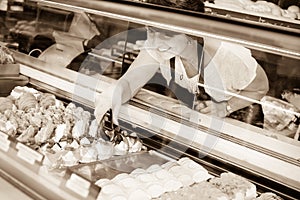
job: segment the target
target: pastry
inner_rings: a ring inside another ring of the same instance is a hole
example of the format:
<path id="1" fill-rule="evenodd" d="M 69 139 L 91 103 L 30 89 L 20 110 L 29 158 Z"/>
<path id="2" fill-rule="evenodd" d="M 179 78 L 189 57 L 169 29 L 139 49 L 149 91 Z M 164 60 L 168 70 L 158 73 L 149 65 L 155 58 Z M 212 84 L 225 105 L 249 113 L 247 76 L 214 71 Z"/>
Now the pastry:
<path id="1" fill-rule="evenodd" d="M 88 128 L 88 123 L 86 121 L 82 120 L 78 120 L 75 124 L 72 130 L 72 134 L 73 138 L 78 139 L 78 140 L 87 132 Z"/>
<path id="2" fill-rule="evenodd" d="M 184 169 L 190 172 L 194 181 L 194 182 L 198 183 L 209 179 L 210 175 L 209 175 L 207 170 L 199 164 L 187 157 L 184 157 L 180 159 L 179 158 L 178 162 Z"/>
<path id="3" fill-rule="evenodd" d="M 0 97 L 0 113 L 3 113 L 7 110 L 12 110 L 13 106 L 13 101 L 10 99 L 6 97 Z"/>
<path id="4" fill-rule="evenodd" d="M 171 173 L 164 169 L 163 169 L 153 172 L 153 175 L 160 180 L 163 186 L 165 192 L 169 192 L 176 191 L 183 186 L 182 182 L 175 178 Z"/>
<path id="5" fill-rule="evenodd" d="M 40 97 L 39 103 L 41 107 L 43 107 L 47 109 L 50 106 L 54 106 L 56 103 L 55 99 L 56 101 L 56 99 L 54 95 L 49 93 L 43 93 Z"/>
<path id="6" fill-rule="evenodd" d="M 35 136 L 34 139 L 35 137 L 35 142 L 38 143 L 43 143 L 47 141 L 50 137 L 53 132 L 55 127 L 51 120 L 49 120 L 45 126 L 41 128 Z"/>
<path id="7" fill-rule="evenodd" d="M 215 187 L 219 189 L 229 196 L 231 200 L 232 199 L 235 200 L 242 199 L 247 200 L 254 199 L 256 196 L 256 186 L 244 178 L 235 174 L 228 172 L 230 173 L 223 173 L 218 177 L 210 179 L 210 183 Z"/>
<path id="8" fill-rule="evenodd" d="M 33 94 L 29 93 L 25 92 L 27 93 L 23 93 L 19 98 L 19 99 L 16 100 L 16 102 L 18 109 L 22 110 L 26 112 L 27 112 L 31 109 L 33 109 L 37 107 L 38 103 L 36 98 Z"/>
<path id="9" fill-rule="evenodd" d="M 156 198 L 163 194 L 165 191 L 162 184 L 161 183 L 157 177 L 149 173 L 143 173 L 145 174 L 141 174 L 137 176 L 136 177 L 136 181 L 137 179 L 140 183 L 140 186 L 145 190 L 147 194 L 151 196 L 151 198 Z"/>
<path id="10" fill-rule="evenodd" d="M 97 199 L 102 200 L 109 200 L 114 199 L 127 200 L 127 193 L 123 190 L 121 186 L 118 185 L 113 183 L 114 182 L 108 182 L 110 183 L 106 184 L 102 187 L 98 197 L 97 198 Z"/>
<path id="11" fill-rule="evenodd" d="M 25 142 L 23 143 L 27 142 L 34 136 L 35 132 L 35 131 L 32 125 L 30 125 L 21 135 L 17 137 L 17 141 L 21 142 Z"/>
<path id="12" fill-rule="evenodd" d="M 255 199 L 257 200 L 284 200 L 279 196 L 278 196 L 275 194 L 271 192 L 265 192 L 267 193 L 263 193 L 257 198 Z"/>
<path id="13" fill-rule="evenodd" d="M 55 133 L 54 140 L 56 143 L 60 141 L 61 139 L 65 134 L 66 126 L 68 125 L 64 124 L 61 124 L 57 125 L 57 126 L 55 130 Z"/>
<path id="14" fill-rule="evenodd" d="M 89 129 L 88 135 L 92 137 L 96 137 L 98 132 L 99 127 L 98 124 L 97 120 L 95 118 L 91 123 Z"/>
<path id="15" fill-rule="evenodd" d="M 220 190 L 214 187 L 209 183 L 204 181 L 205 182 L 198 183 L 193 185 L 189 187 L 185 187 L 181 188 L 175 192 L 169 192 L 164 194 L 157 199 L 162 200 L 171 200 L 175 199 L 180 200 L 187 200 L 185 199 L 194 200 L 229 200 L 229 197 L 224 193 Z"/>
<path id="16" fill-rule="evenodd" d="M 183 187 L 186 187 L 192 185 L 194 182 L 192 175 L 192 173 L 190 171 L 179 165 L 178 166 L 174 166 L 169 169 L 169 172 L 178 180 L 183 184 Z"/>
<path id="17" fill-rule="evenodd" d="M 98 160 L 108 159 L 115 154 L 126 154 L 129 152 L 136 152 L 141 150 L 142 144 L 137 135 L 131 135 L 124 131 L 119 131 L 115 141 L 104 141 L 97 137 L 104 132 L 103 128 L 94 120 L 90 123 L 91 117 L 91 113 L 85 110 L 81 107 L 77 107 L 74 103 L 70 103 L 65 107 L 63 103 L 57 99 L 53 94 L 47 93 L 42 93 L 32 88 L 18 86 L 13 89 L 9 98 L 0 97 L 0 130 L 15 138 L 20 142 L 26 143 L 30 146 L 38 149 L 43 154 L 53 154 L 56 160 L 51 162 L 51 167 L 56 166 L 60 167 L 73 165 L 74 161 L 73 157 L 75 156 L 77 162 L 90 162 Z"/>

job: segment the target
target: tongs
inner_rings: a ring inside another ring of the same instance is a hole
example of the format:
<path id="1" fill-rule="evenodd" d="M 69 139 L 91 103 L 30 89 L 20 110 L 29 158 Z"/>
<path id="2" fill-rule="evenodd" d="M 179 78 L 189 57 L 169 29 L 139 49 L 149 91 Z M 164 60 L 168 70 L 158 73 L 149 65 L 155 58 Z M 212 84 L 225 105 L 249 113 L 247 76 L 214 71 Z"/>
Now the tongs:
<path id="1" fill-rule="evenodd" d="M 121 130 L 119 126 L 115 125 L 113 122 L 113 116 L 112 109 L 109 109 L 105 115 L 104 116 L 101 122 L 102 125 L 101 125 L 106 136 L 108 137 L 109 141 L 115 141 L 116 137 Z"/>
<path id="2" fill-rule="evenodd" d="M 132 151 L 132 147 L 137 144 L 140 143 L 140 146 L 142 146 L 142 143 L 138 136 L 134 134 L 135 133 L 129 134 L 126 130 L 122 130 L 121 127 L 113 123 L 113 116 L 111 108 L 105 115 L 103 118 L 102 122 L 102 125 L 104 133 L 108 139 L 116 145 L 121 144 L 119 143 L 124 142 L 126 147 L 127 148 L 123 150 L 130 151 Z"/>
<path id="3" fill-rule="evenodd" d="M 102 122 L 104 124 L 102 125 L 105 135 L 108 137 L 109 141 L 113 142 L 117 144 L 118 144 L 125 139 L 123 138 L 128 136 L 128 135 L 127 131 L 121 129 L 121 127 L 113 123 L 113 113 L 111 109 L 104 115 Z"/>

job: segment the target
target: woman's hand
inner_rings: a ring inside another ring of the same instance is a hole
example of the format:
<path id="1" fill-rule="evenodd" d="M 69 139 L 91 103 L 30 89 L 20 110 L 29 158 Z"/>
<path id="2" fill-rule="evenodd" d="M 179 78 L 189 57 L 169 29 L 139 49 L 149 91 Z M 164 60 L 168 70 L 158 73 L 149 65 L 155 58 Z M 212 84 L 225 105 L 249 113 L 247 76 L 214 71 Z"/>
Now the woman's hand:
<path id="1" fill-rule="evenodd" d="M 120 109 L 122 102 L 122 93 L 119 88 L 114 83 L 113 85 L 103 92 L 96 98 L 94 115 L 95 115 L 97 121 L 99 124 L 102 120 L 107 111 L 109 111 L 109 109 L 112 109 L 113 118 L 113 123 L 117 125 L 118 125 L 118 117 Z"/>
<path id="2" fill-rule="evenodd" d="M 197 101 L 195 105 L 195 110 L 196 110 L 204 114 L 210 114 L 219 117 L 226 117 L 228 113 L 226 108 L 227 104 L 227 102 L 226 101 L 218 102 L 214 102 L 210 100 L 206 101 Z"/>

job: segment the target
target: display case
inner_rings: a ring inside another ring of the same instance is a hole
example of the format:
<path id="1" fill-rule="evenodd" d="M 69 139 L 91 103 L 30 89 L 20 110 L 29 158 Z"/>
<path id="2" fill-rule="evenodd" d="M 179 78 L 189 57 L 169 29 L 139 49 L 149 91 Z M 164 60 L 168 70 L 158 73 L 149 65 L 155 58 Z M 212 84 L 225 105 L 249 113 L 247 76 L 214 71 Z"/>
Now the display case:
<path id="1" fill-rule="evenodd" d="M 204 13 L 138 1 L 114 1 L 44 0 L 34 2 L 36 6 L 36 18 L 22 23 L 31 28 L 25 31 L 20 27 L 20 22 L 11 27 L 10 34 L 19 45 L 13 52 L 14 58 L 19 65 L 23 83 L 12 82 L 13 86 L 21 85 L 40 91 L 53 94 L 66 105 L 72 103 L 90 112 L 93 118 L 96 97 L 116 82 L 128 69 L 143 47 L 149 27 L 179 34 L 184 34 L 197 41 L 202 46 L 201 42 L 212 39 L 245 47 L 249 50 L 267 75 L 269 89 L 262 99 L 253 99 L 240 95 L 236 97 L 261 105 L 264 116 L 263 123 L 258 127 L 231 117 L 218 117 L 189 108 L 185 103 L 170 95 L 158 84 L 147 84 L 128 102 L 122 105 L 119 114 L 119 125 L 122 130 L 137 134 L 145 148 L 156 155 L 150 158 L 157 158 L 157 164 L 162 165 L 168 161 L 180 162 L 180 158 L 187 157 L 204 167 L 211 177 L 216 177 L 225 172 L 231 172 L 245 178 L 256 186 L 257 194 L 271 192 L 285 199 L 297 199 L 300 194 L 300 165 L 299 120 L 300 114 L 299 99 L 300 63 L 299 20 L 280 20 L 281 25 L 246 19 L 245 14 L 234 16 L 216 14 L 212 9 L 221 9 L 207 4 Z M 101 167 L 105 163 L 114 163 L 114 160 L 94 161 L 88 164 L 81 160 L 70 166 L 66 166 L 51 170 L 47 167 L 52 158 L 36 150 L 41 148 L 20 141 L 1 130 L 0 170 L 2 175 L 16 184 L 34 198 L 43 199 L 101 199 L 101 184 L 95 184 L 96 165 Z M 208 87 L 201 79 L 197 85 L 203 93 L 195 100 L 209 100 L 209 95 L 204 91 Z M 125 158 L 116 156 L 119 165 L 117 168 L 129 173 L 121 163 Z M 90 177 L 85 174 L 84 168 L 91 170 Z M 10 41 L 4 41 L 1 45 L 10 46 Z M 130 164 L 130 172 L 138 167 Z M 6 80 L 15 80 L 16 78 L 5 77 Z M 12 95 L 9 91 L 3 96 Z M 150 162 L 155 165 L 155 159 Z M 158 71 L 155 76 L 162 72 Z"/>

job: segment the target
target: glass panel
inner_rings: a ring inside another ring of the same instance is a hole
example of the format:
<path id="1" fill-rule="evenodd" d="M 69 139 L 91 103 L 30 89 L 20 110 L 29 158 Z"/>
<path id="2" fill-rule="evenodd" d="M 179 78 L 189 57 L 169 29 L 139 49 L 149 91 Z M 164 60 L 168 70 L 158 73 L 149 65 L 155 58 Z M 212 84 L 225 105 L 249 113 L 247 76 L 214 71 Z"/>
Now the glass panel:
<path id="1" fill-rule="evenodd" d="M 267 75 L 269 83 L 269 90 L 267 94 L 262 99 L 264 115 L 264 128 L 274 133 L 292 138 L 299 141 L 299 118 L 300 104 L 299 106 L 300 99 L 299 90 L 300 76 L 299 69 L 300 63 L 300 59 L 288 58 L 280 55 L 276 55 L 252 50 L 252 55 L 256 58 L 258 62 L 263 68 Z M 269 103 L 272 106 L 268 106 Z"/>
<path id="2" fill-rule="evenodd" d="M 99 33 L 91 38 L 84 41 L 84 52 L 74 58 L 71 62 L 67 67 L 68 68 L 88 75 L 97 77 L 100 74 L 108 76 L 115 79 L 119 78 L 122 72 L 122 65 L 125 46 L 125 42 L 127 37 L 128 22 L 126 21 L 117 20 L 97 15 L 87 14 L 91 22 L 96 26 Z"/>
<path id="3" fill-rule="evenodd" d="M 182 34 L 152 27 L 143 28 L 148 37 L 140 39 L 133 34 L 129 33 L 128 47 L 144 44 L 145 40 L 154 42 L 149 45 L 139 47 L 152 49 L 149 52 L 155 48 L 155 52 L 151 55 L 160 65 L 159 69 L 144 87 L 149 90 L 180 100 L 180 102 L 201 112 L 207 114 L 218 112 L 218 116 L 224 117 L 244 122 L 262 130 L 260 132 L 278 139 L 294 143 L 298 140 L 297 132 L 299 120 L 299 93 L 299 73 L 297 69 L 300 63 L 298 59 L 289 58 L 282 56 L 251 49 L 240 45 L 216 40 L 209 38 L 198 38 L 191 36 L 184 37 L 188 44 L 193 42 L 197 43 L 199 48 L 196 48 L 191 45 L 186 46 L 178 36 Z M 161 64 L 171 66 L 175 62 L 175 75 L 171 72 L 171 82 L 167 84 L 167 72 L 162 72 Z M 140 50 L 130 51 L 130 48 L 126 48 L 126 54 L 131 58 L 136 58 Z M 192 85 L 198 83 L 199 90 L 195 99 Z M 199 60 L 203 60 L 202 68 L 192 67 L 197 65 L 195 61 Z M 132 60 L 128 60 L 128 63 L 124 64 L 125 70 L 129 67 Z M 182 48 L 180 53 L 171 50 L 171 49 Z M 180 60 L 172 61 L 172 57 L 180 57 Z M 133 28 L 140 26 L 132 24 L 129 26 Z M 204 44 L 204 58 L 202 54 L 203 42 Z M 169 55 L 163 52 L 164 51 L 169 52 Z M 200 73 L 202 76 L 195 76 Z M 181 65 L 182 69 L 177 65 Z M 259 129 L 252 129 L 256 131 Z"/>
<path id="4" fill-rule="evenodd" d="M 289 142 L 299 141 L 299 114 L 300 106 L 299 81 L 300 77 L 299 70 L 300 58 L 288 57 L 277 54 L 268 53 L 263 50 L 253 49 L 227 42 L 214 40 L 207 36 L 202 38 L 147 26 L 130 22 L 82 12 L 74 12 L 53 8 L 32 6 L 29 10 L 25 21 L 15 15 L 17 21 L 12 20 L 12 15 L 4 17 L 3 22 L 7 28 L 1 30 L 4 36 L 3 41 L 22 52 L 37 57 L 41 60 L 74 70 L 97 78 L 101 74 L 117 79 L 124 75 L 143 48 L 148 56 L 140 58 L 144 63 L 146 70 L 149 62 L 146 57 L 150 58 L 158 64 L 156 72 L 145 71 L 140 77 L 147 79 L 147 84 L 137 83 L 139 79 L 131 80 L 138 86 L 162 94 L 167 97 L 170 102 L 178 98 L 181 103 L 191 108 L 196 109 L 205 114 L 211 114 L 211 109 L 217 107 L 221 111 L 220 116 L 235 120 L 229 122 L 242 121 L 257 127 L 265 134 L 264 130 L 268 130 L 267 135 Z M 219 93 L 212 89 L 226 89 L 225 93 Z"/>

